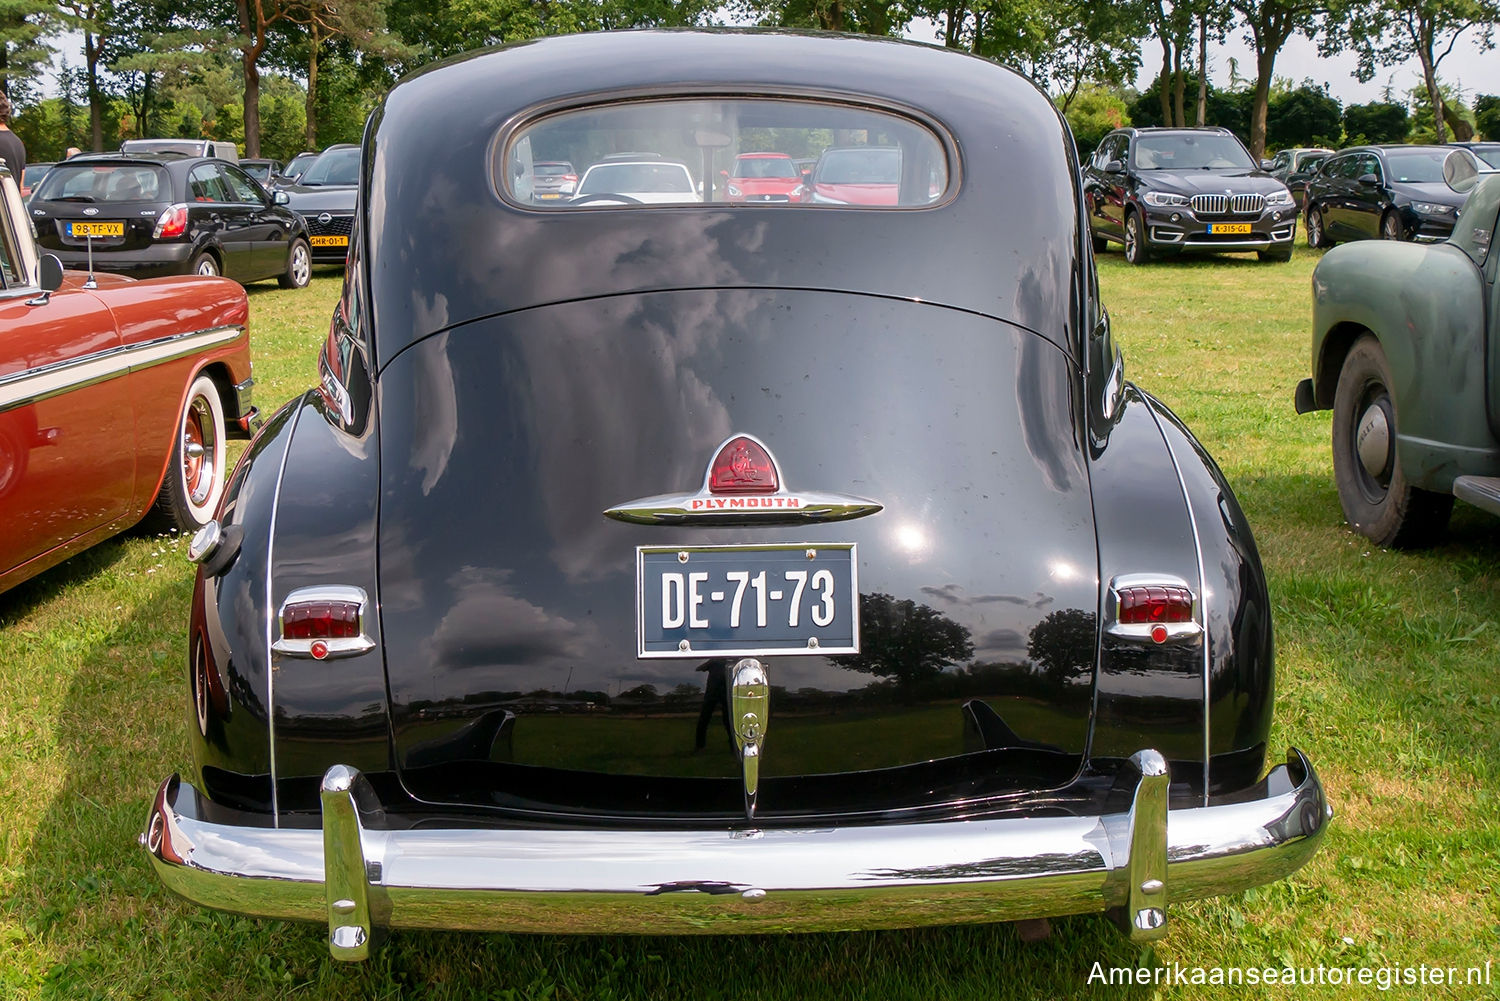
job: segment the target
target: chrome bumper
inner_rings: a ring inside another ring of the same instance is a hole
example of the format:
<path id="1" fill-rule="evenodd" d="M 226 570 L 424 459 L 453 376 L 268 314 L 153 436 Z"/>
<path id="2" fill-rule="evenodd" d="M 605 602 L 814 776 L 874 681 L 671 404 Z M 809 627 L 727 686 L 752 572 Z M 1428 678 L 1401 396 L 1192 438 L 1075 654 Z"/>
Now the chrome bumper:
<path id="1" fill-rule="evenodd" d="M 1131 937 L 1148 940 L 1166 932 L 1166 903 L 1234 892 L 1286 877 L 1315 852 L 1331 813 L 1311 764 L 1294 748 L 1247 799 L 1227 804 L 1167 811 L 1167 764 L 1155 750 L 1136 753 L 1133 804 L 1125 813 L 1088 817 L 1057 816 L 821 829 L 654 831 L 466 829 L 374 830 L 360 820 L 380 810 L 367 781 L 355 770 L 335 765 L 323 778 L 321 831 L 230 826 L 198 818 L 197 793 L 174 776 L 161 784 L 141 841 L 166 887 L 196 903 L 241 914 L 328 923 L 334 958 L 364 959 L 376 929 L 397 928 L 539 932 L 668 934 L 845 930 L 1012 920 L 1118 909 Z"/>

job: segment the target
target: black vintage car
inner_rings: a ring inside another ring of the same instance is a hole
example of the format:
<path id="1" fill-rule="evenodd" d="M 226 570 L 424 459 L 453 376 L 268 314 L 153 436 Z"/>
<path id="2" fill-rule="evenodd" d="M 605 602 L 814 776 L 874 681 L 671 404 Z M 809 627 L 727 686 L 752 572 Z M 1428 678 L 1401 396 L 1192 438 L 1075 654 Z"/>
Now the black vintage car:
<path id="1" fill-rule="evenodd" d="M 275 277 L 284 288 L 305 288 L 312 274 L 307 228 L 281 192 L 270 193 L 236 164 L 212 156 L 190 156 L 169 152 L 79 155 L 55 165 L 35 190 L 27 206 L 42 250 L 58 255 L 66 268 L 110 272 L 141 278 L 187 274 L 221 275 L 246 283 Z"/>
<path id="2" fill-rule="evenodd" d="M 1125 380 L 1096 282 L 1071 135 L 1045 94 L 996 63 L 921 44 L 790 34 L 676 32 L 552 37 L 439 65 L 396 85 L 367 127 L 349 266 L 314 388 L 275 414 L 234 471 L 217 522 L 199 534 L 184 690 L 195 771 L 161 784 L 141 838 L 163 882 L 192 901 L 253 915 L 327 922 L 334 956 L 363 958 L 380 927 L 670 933 L 873 928 L 1114 910 L 1140 939 L 1164 933 L 1167 904 L 1278 880 L 1303 864 L 1319 844 L 1329 812 L 1313 768 L 1298 750 L 1268 761 L 1273 692 L 1271 605 L 1250 528 L 1219 470 L 1170 411 Z M 747 151 L 817 155 L 833 143 L 901 151 L 887 201 L 855 206 L 716 201 L 712 179 Z M 686 166 L 704 199 L 655 205 L 614 190 L 540 205 L 529 198 L 536 162 L 591 162 L 639 148 Z"/>
<path id="3" fill-rule="evenodd" d="M 1127 262 L 1140 265 L 1155 256 L 1183 251 L 1256 251 L 1261 260 L 1284 262 L 1291 260 L 1297 217 L 1296 203 L 1287 186 L 1256 163 L 1235 135 L 1225 128 L 1123 128 L 1106 135 L 1085 167 L 1083 181 L 1094 250 L 1102 253 L 1113 241 L 1122 244 Z"/>

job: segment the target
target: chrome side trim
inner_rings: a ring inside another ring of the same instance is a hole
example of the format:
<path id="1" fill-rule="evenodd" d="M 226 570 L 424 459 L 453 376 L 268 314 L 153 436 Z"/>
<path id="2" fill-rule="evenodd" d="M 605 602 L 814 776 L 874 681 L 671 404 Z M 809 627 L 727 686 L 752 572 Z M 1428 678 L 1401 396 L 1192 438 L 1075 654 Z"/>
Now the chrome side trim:
<path id="1" fill-rule="evenodd" d="M 244 327 L 232 325 L 173 335 L 133 345 L 117 347 L 13 374 L 0 378 L 0 413 L 39 402 L 74 390 L 98 384 L 129 373 L 142 370 L 232 342 L 242 335 Z"/>
<path id="2" fill-rule="evenodd" d="M 869 929 L 1055 916 L 1117 909 L 1131 904 L 1130 880 L 1139 879 L 1137 902 L 1159 903 L 1165 892 L 1146 885 L 1159 877 L 1175 902 L 1239 891 L 1285 877 L 1303 865 L 1318 848 L 1330 814 L 1317 775 L 1296 749 L 1239 802 L 1166 811 L 1158 808 L 1155 752 L 1136 755 L 1137 767 L 1149 773 L 1137 785 L 1133 812 L 1092 816 L 1042 816 L 824 829 L 712 830 L 629 830 L 450 828 L 375 828 L 383 820 L 364 806 L 352 769 L 334 769 L 324 778 L 324 795 L 349 789 L 321 830 L 233 826 L 202 819 L 200 794 L 173 776 L 161 785 L 141 840 L 166 887 L 200 904 L 245 914 L 363 929 L 356 868 L 365 870 L 371 927 L 589 934 L 743 933 Z"/>
<path id="3" fill-rule="evenodd" d="M 1167 436 L 1162 432 L 1162 437 L 1179 484 L 1179 489 L 1185 505 L 1193 539 L 1198 586 L 1193 589 L 1196 621 L 1203 626 L 1202 660 L 1201 669 L 1203 697 L 1203 732 L 1202 785 L 1204 801 L 1208 800 L 1210 787 L 1211 733 L 1210 709 L 1212 705 L 1211 694 L 1211 675 L 1210 638 L 1206 629 L 1210 608 L 1204 586 L 1205 576 L 1202 539 L 1198 522 L 1178 457 Z M 1161 416 L 1152 410 L 1153 419 L 1157 421 L 1159 433 Z"/>
<path id="4" fill-rule="evenodd" d="M 344 602 L 358 605 L 359 637 L 324 638 L 325 655 L 316 659 L 329 659 L 362 653 L 372 649 L 375 645 L 366 631 L 366 615 L 369 603 L 367 592 L 360 587 L 343 585 L 322 585 L 293 589 L 280 607 L 276 620 L 279 637 L 270 647 L 274 651 L 285 655 L 314 658 L 312 647 L 317 640 L 305 639 L 289 639 L 285 637 L 285 616 L 289 606 L 322 601 Z"/>
<path id="5" fill-rule="evenodd" d="M 273 627 L 279 626 L 279 614 L 275 621 L 269 611 L 274 607 L 273 590 L 276 566 L 274 555 L 279 504 L 286 466 L 302 410 L 299 405 L 292 414 L 286 431 L 287 441 L 278 467 L 267 532 L 265 576 L 265 606 L 266 611 L 265 638 L 267 653 L 266 682 L 266 712 L 268 731 L 268 753 L 271 783 L 272 822 L 279 825 L 279 801 L 277 785 L 277 753 L 274 689 L 274 678 L 276 667 L 273 654 Z"/>

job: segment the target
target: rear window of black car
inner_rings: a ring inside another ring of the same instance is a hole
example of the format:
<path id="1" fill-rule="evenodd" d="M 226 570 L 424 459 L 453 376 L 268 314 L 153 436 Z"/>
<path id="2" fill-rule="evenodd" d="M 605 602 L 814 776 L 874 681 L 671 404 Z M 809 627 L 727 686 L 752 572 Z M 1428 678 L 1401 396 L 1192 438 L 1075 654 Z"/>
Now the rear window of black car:
<path id="1" fill-rule="evenodd" d="M 949 145 L 928 125 L 891 111 L 827 102 L 771 98 L 676 98 L 601 105 L 549 115 L 516 128 L 496 159 L 497 186 L 513 201 L 546 209 L 636 207 L 666 204 L 796 205 L 871 208 L 924 207 L 945 199 L 955 174 L 949 163 Z M 565 160 L 580 167 L 577 193 L 539 198 L 533 184 L 538 162 Z M 642 161 L 660 161 L 660 173 L 670 171 L 673 184 L 635 184 L 650 179 Z M 747 190 L 735 182 L 747 176 L 778 183 Z M 609 170 L 619 159 L 629 159 L 634 170 Z M 812 161 L 811 169 L 795 170 L 793 161 Z M 635 150 L 652 150 L 652 154 L 623 154 Z M 751 170 L 764 164 L 775 169 Z"/>
<path id="2" fill-rule="evenodd" d="M 162 168 L 147 164 L 111 164 L 61 163 L 49 171 L 33 194 L 34 199 L 40 200 L 109 203 L 170 200 L 171 185 L 167 172 Z"/>

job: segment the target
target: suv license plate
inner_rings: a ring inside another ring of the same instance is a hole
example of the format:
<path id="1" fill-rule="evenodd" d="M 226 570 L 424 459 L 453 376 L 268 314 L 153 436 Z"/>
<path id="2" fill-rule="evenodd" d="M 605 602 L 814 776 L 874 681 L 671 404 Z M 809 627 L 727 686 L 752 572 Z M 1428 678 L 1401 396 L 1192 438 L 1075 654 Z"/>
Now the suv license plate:
<path id="1" fill-rule="evenodd" d="M 1248 235 L 1252 232 L 1251 223 L 1217 223 L 1209 225 L 1208 230 L 1210 234 Z"/>
<path id="2" fill-rule="evenodd" d="M 637 547 L 638 658 L 702 658 L 712 656 L 817 655 L 850 654 L 859 652 L 857 565 L 855 544 L 813 544 L 799 545 L 675 547 Z"/>

